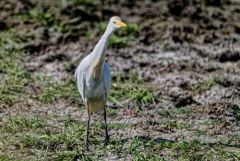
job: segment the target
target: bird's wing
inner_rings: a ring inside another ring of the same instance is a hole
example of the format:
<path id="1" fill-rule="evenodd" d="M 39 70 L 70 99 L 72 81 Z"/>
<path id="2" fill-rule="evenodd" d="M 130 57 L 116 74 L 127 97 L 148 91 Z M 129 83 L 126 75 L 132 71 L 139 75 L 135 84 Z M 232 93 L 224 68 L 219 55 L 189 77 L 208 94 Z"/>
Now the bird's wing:
<path id="1" fill-rule="evenodd" d="M 84 68 L 86 63 L 85 62 L 87 61 L 82 61 L 79 65 L 75 72 L 75 73 L 74 77 L 77 82 L 77 84 L 78 90 L 83 100 L 84 102 L 85 100 L 85 92 L 84 94 L 85 88 L 85 75 L 84 71 L 85 72 Z"/>
<path id="2" fill-rule="evenodd" d="M 108 64 L 106 63 L 104 63 L 104 77 L 105 87 L 107 91 L 107 96 L 108 96 L 110 91 L 111 85 L 111 79 L 110 68 Z"/>
<path id="3" fill-rule="evenodd" d="M 74 74 L 74 79 L 77 80 L 77 76 L 79 72 L 80 68 L 78 67 L 81 65 L 79 65 L 76 70 Z"/>

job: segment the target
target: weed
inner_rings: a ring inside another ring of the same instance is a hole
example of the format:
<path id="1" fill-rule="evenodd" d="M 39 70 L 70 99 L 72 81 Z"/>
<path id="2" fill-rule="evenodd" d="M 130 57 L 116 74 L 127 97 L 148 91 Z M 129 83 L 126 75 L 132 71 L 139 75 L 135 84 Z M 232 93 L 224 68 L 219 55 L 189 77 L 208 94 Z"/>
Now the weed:
<path id="1" fill-rule="evenodd" d="M 122 48 L 126 46 L 127 46 L 128 41 L 129 41 L 136 38 L 133 38 L 139 33 L 142 27 L 136 24 L 128 24 L 128 26 L 121 29 L 122 30 L 115 31 L 117 32 L 113 35 L 111 37 L 109 41 L 109 46 L 113 48 Z M 91 40 L 98 36 L 100 36 L 105 30 L 107 26 L 107 23 L 105 22 L 95 23 L 93 31 L 89 32 L 86 33 L 86 36 Z"/>
<path id="2" fill-rule="evenodd" d="M 118 111 L 114 109 L 108 108 L 107 111 L 109 117 L 116 117 L 118 112 Z"/>
<path id="3" fill-rule="evenodd" d="M 5 128 L 9 131 L 20 131 L 28 129 L 32 129 L 43 128 L 45 124 L 44 120 L 43 120 L 39 118 L 26 118 L 28 117 L 21 115 L 17 115 L 19 116 L 10 116 L 7 121 L 5 125 Z"/>
<path id="4" fill-rule="evenodd" d="M 28 14 L 29 14 L 30 17 L 40 21 L 43 25 L 48 26 L 52 26 L 55 22 L 56 24 L 55 20 L 56 21 L 54 18 L 54 16 L 49 13 L 45 12 L 41 12 L 41 11 L 35 8 L 33 9 L 31 9 Z"/>
<path id="5" fill-rule="evenodd" d="M 119 29 L 116 33 L 117 36 L 125 36 L 132 35 L 132 36 L 137 34 L 141 31 L 142 27 L 137 24 L 128 24 L 128 25 L 120 30 Z"/>
<path id="6" fill-rule="evenodd" d="M 236 107 L 235 105 L 233 109 L 234 111 L 233 113 L 235 117 L 239 122 L 240 118 L 240 106 L 236 105 Z"/>
<path id="7" fill-rule="evenodd" d="M 127 44 L 127 38 L 126 37 L 122 37 L 114 35 L 112 35 L 109 41 L 109 46 L 115 48 L 122 48 L 126 46 Z"/>
<path id="8" fill-rule="evenodd" d="M 22 144 L 24 147 L 33 148 L 33 147 L 37 148 L 41 148 L 42 143 L 36 136 L 30 135 L 25 135 L 21 137 L 20 140 Z"/>
<path id="9" fill-rule="evenodd" d="M 195 133 L 197 136 L 204 136 L 208 134 L 208 131 L 206 130 L 196 130 Z"/>
<path id="10" fill-rule="evenodd" d="M 140 32 L 141 28 L 139 25 L 135 24 L 128 24 L 128 26 L 123 28 L 122 30 L 118 30 L 110 39 L 109 45 L 111 46 L 109 47 L 118 48 L 122 48 L 126 46 L 127 46 L 128 41 L 133 40 L 131 39 L 135 39 L 135 36 Z"/>
<path id="11" fill-rule="evenodd" d="M 66 82 L 58 82 L 49 80 L 45 80 L 46 84 L 43 85 L 44 87 L 42 92 L 38 99 L 42 102 L 46 103 L 50 103 L 54 101 L 56 101 L 62 99 L 67 99 L 72 101 L 75 102 L 79 103 L 81 99 L 76 87 L 75 82 L 74 82 L 70 80 Z"/>
<path id="12" fill-rule="evenodd" d="M 75 5 L 86 6 L 90 6 L 95 4 L 97 2 L 94 0 L 73 0 L 73 4 Z"/>
<path id="13" fill-rule="evenodd" d="M 143 85 L 137 84 L 126 83 L 126 84 L 121 83 L 117 83 L 113 85 L 113 88 L 111 92 L 111 96 L 114 98 L 116 98 L 121 101 L 117 101 L 120 102 L 126 99 L 128 99 L 138 104 L 146 104 L 151 103 L 155 104 L 155 98 L 152 93 L 152 89 L 147 87 Z"/>
<path id="14" fill-rule="evenodd" d="M 44 26 L 53 28 L 55 30 L 63 33 L 67 31 L 67 26 L 62 22 L 58 19 L 56 17 L 53 13 L 47 12 L 49 11 L 44 12 L 41 10 L 37 8 L 32 8 L 26 13 L 17 15 L 17 18 L 21 21 L 25 21 L 29 20 L 35 23 L 39 23 Z"/>
<path id="15" fill-rule="evenodd" d="M 192 87 L 192 91 L 196 92 L 197 93 L 201 92 L 208 89 L 216 84 L 217 84 L 216 78 L 212 79 L 211 79 L 207 81 L 202 83 L 195 87 Z"/>
<path id="16" fill-rule="evenodd" d="M 21 56 L 21 49 L 20 51 L 18 44 L 17 46 L 18 39 L 17 39 L 15 34 L 16 34 L 14 30 L 8 30 L 0 33 L 0 71 L 3 75 L 3 80 L 1 81 L 0 90 L 0 103 L 4 106 L 10 106 L 14 104 L 14 103 L 18 101 L 22 101 L 23 97 L 21 97 L 21 93 L 25 92 L 24 91 L 25 85 L 30 81 L 30 77 L 24 69 L 19 60 Z"/>
<path id="17" fill-rule="evenodd" d="M 0 154 L 0 161 L 10 161 L 11 159 L 6 155 L 4 155 Z"/>
<path id="18" fill-rule="evenodd" d="M 210 125 L 217 126 L 221 124 L 222 122 L 222 120 L 216 119 L 212 120 L 214 119 L 207 119 L 205 120 L 199 121 L 199 125 Z"/>

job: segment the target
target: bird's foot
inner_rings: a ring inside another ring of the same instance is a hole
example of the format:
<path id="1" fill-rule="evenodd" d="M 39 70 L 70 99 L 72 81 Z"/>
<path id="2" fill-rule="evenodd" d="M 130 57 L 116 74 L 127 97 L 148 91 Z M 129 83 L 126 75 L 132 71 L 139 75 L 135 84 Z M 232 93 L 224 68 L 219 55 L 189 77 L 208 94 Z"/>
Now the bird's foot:
<path id="1" fill-rule="evenodd" d="M 106 136 L 104 142 L 103 141 L 105 147 L 106 146 L 107 146 L 109 142 L 110 137 L 108 136 Z"/>

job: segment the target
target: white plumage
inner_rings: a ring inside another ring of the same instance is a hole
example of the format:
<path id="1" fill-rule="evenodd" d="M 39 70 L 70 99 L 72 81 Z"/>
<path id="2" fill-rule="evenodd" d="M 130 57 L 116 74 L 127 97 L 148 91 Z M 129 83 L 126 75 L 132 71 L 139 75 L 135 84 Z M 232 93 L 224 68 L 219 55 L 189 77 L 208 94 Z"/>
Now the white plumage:
<path id="1" fill-rule="evenodd" d="M 116 29 L 127 25 L 122 22 L 119 17 L 113 16 L 110 20 L 105 32 L 101 38 L 96 45 L 93 51 L 87 56 L 83 59 L 76 70 L 75 74 L 75 78 L 77 81 L 77 86 L 78 90 L 87 109 L 88 113 L 87 135 L 86 140 L 86 146 L 88 149 L 88 138 L 89 132 L 90 114 L 95 112 L 104 111 L 105 129 L 106 136 L 105 139 L 105 144 L 107 144 L 109 139 L 107 127 L 106 116 L 106 111 L 105 107 L 109 93 L 111 85 L 111 77 L 109 65 L 105 61 L 105 51 L 107 47 L 109 39 L 111 35 Z"/>

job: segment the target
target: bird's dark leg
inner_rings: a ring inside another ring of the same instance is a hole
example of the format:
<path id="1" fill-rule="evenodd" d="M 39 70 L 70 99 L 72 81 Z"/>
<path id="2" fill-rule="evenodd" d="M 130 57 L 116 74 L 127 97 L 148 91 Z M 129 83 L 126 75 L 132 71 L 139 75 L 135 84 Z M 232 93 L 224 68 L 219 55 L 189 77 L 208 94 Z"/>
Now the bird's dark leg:
<path id="1" fill-rule="evenodd" d="M 104 116 L 105 130 L 105 137 L 104 144 L 105 146 L 108 145 L 109 139 L 110 138 L 108 133 L 107 120 L 106 112 L 106 108 L 104 108 L 104 114 L 103 112 Z"/>
<path id="2" fill-rule="evenodd" d="M 89 150 L 89 132 L 90 118 L 90 114 L 88 113 L 87 127 L 86 132 L 86 136 L 85 145 L 87 150 Z"/>

